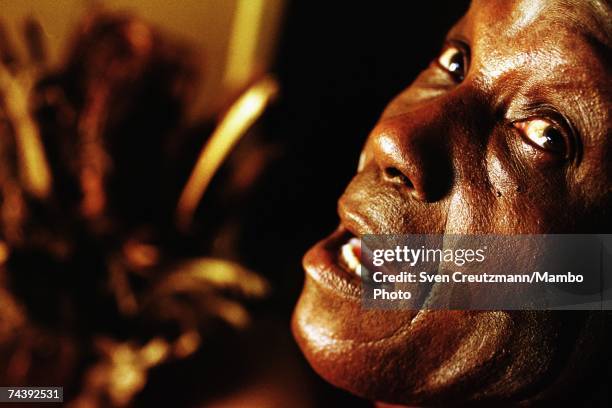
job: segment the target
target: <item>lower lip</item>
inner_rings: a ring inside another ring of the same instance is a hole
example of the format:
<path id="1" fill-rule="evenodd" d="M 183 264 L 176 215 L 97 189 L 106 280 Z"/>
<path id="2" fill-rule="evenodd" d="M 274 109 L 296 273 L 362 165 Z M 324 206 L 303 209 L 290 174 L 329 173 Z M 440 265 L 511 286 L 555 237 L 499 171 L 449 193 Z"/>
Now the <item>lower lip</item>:
<path id="1" fill-rule="evenodd" d="M 336 231 L 313 246 L 304 256 L 303 265 L 308 277 L 318 283 L 319 287 L 327 289 L 336 295 L 340 295 L 349 300 L 361 303 L 363 295 L 362 278 L 347 268 L 341 260 L 341 247 L 355 236 L 341 225 Z M 416 284 L 403 284 L 404 289 L 409 290 L 413 298 L 408 302 L 403 302 L 401 306 L 407 310 L 417 311 L 421 309 L 434 285 Z"/>
<path id="2" fill-rule="evenodd" d="M 338 291 L 350 297 L 357 298 L 361 298 L 361 280 L 357 275 L 348 271 L 340 264 L 339 259 L 341 246 L 354 236 L 347 230 L 341 226 L 326 238 L 319 242 L 306 253 L 303 261 L 304 269 L 309 276 L 323 286 L 333 290 Z"/>

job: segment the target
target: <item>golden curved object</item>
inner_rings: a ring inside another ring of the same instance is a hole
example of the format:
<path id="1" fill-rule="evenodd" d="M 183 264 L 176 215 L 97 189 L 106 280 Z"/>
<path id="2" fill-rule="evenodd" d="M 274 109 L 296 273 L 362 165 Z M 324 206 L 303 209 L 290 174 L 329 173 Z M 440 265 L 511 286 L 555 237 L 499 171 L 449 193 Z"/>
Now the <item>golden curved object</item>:
<path id="1" fill-rule="evenodd" d="M 276 80 L 271 77 L 264 77 L 245 91 L 229 109 L 200 153 L 195 166 L 181 194 L 177 208 L 177 225 L 183 230 L 187 229 L 192 220 L 195 211 L 207 187 L 218 169 L 231 150 L 245 133 L 262 114 L 266 106 L 278 92 L 278 85 Z"/>

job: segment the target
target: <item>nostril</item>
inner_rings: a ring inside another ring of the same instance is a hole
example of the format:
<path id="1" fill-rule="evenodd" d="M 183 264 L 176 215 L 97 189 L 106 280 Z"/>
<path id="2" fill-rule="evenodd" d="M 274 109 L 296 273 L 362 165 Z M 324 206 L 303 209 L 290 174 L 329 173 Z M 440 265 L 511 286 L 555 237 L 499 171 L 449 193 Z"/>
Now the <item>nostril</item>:
<path id="1" fill-rule="evenodd" d="M 386 180 L 399 184 L 402 184 L 409 188 L 413 188 L 414 187 L 412 183 L 408 177 L 401 172 L 401 171 L 394 167 L 388 167 L 384 169 L 383 173 Z"/>
<path id="2" fill-rule="evenodd" d="M 392 180 L 396 179 L 397 178 L 403 174 L 397 169 L 393 167 L 388 167 L 384 169 L 384 174 L 387 179 Z"/>

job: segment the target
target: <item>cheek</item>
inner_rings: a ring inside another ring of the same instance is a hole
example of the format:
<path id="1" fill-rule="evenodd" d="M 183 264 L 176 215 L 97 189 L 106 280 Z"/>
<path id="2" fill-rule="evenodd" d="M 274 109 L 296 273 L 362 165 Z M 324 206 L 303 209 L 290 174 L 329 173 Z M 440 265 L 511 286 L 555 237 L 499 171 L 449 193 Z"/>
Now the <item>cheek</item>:
<path id="1" fill-rule="evenodd" d="M 526 229 L 530 230 L 529 225 L 537 225 L 536 209 L 526 205 L 527 200 L 524 194 L 526 187 L 521 181 L 519 176 L 514 172 L 495 155 L 488 155 L 486 162 L 486 171 L 495 199 L 491 207 L 492 217 L 499 233 L 516 233 Z"/>
<path id="2" fill-rule="evenodd" d="M 474 160 L 467 160 L 460 168 L 455 186 L 450 196 L 445 232 L 449 234 L 506 233 L 516 231 L 515 221 L 519 219 L 516 198 L 516 194 L 519 184 L 517 178 L 513 176 L 498 158 L 489 154 L 482 165 L 476 164 Z"/>
<path id="3" fill-rule="evenodd" d="M 361 151 L 358 162 L 357 171 L 359 173 L 364 169 L 367 161 L 367 155 L 365 149 Z"/>
<path id="4" fill-rule="evenodd" d="M 368 136 L 362 149 L 359 156 L 357 169 L 357 173 L 361 172 L 367 167 L 372 164 L 374 158 L 373 155 L 373 139 L 371 135 Z"/>
<path id="5" fill-rule="evenodd" d="M 489 205 L 488 214 L 492 231 L 507 234 L 517 234 L 542 233 L 565 230 L 568 226 L 565 217 L 570 210 L 564 203 L 568 201 L 565 192 L 565 182 L 558 172 L 549 176 L 548 172 L 554 171 L 534 167 L 520 166 L 513 162 L 490 152 L 486 158 L 486 172 L 493 199 Z"/>
<path id="6" fill-rule="evenodd" d="M 559 177 L 554 184 L 542 169 L 521 167 L 493 153 L 487 153 L 482 167 L 463 172 L 466 176 L 461 177 L 450 196 L 445 233 L 473 233 L 524 234 L 560 232 L 570 228 L 567 215 L 572 212 L 565 203 L 569 202 L 565 194 L 564 181 Z"/>
<path id="7" fill-rule="evenodd" d="M 520 190 L 520 184 L 518 180 L 501 161 L 496 155 L 488 154 L 486 160 L 486 172 L 491 184 L 495 191 L 495 195 L 498 197 L 506 196 L 510 196 Z"/>

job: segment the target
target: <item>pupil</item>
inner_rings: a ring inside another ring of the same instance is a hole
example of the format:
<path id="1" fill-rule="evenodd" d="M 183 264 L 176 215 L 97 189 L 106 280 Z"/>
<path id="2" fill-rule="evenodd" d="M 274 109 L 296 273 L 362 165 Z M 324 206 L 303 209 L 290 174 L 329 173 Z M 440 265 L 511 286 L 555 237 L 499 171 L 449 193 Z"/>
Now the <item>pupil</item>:
<path id="1" fill-rule="evenodd" d="M 549 126 L 544 131 L 543 135 L 546 139 L 545 146 L 547 148 L 558 150 L 563 147 L 563 142 L 562 137 L 559 131 L 553 127 Z"/>
<path id="2" fill-rule="evenodd" d="M 462 80 L 464 75 L 463 61 L 463 57 L 461 53 L 458 52 L 454 54 L 449 63 L 449 71 L 456 75 L 458 78 Z"/>

